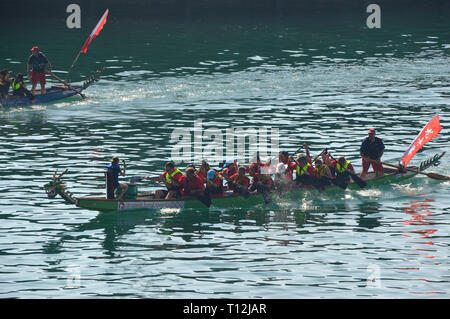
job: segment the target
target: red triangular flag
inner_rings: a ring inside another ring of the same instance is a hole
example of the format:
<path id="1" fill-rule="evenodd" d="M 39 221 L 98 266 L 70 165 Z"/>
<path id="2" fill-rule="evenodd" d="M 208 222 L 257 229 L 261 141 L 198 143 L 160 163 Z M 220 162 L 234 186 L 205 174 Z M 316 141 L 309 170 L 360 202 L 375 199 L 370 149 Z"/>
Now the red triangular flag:
<path id="1" fill-rule="evenodd" d="M 109 12 L 109 9 L 107 9 L 93 30 L 90 35 L 85 42 L 81 50 L 81 52 L 86 53 L 87 51 L 87 49 L 92 40 L 99 34 L 103 27 L 106 22 L 107 17 Z"/>

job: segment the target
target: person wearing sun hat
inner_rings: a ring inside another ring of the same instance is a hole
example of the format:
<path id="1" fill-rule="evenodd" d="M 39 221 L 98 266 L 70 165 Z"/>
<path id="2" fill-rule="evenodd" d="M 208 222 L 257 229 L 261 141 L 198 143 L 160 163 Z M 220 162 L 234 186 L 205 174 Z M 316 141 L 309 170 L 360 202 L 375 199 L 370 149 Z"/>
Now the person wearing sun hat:
<path id="1" fill-rule="evenodd" d="M 33 95 L 35 95 L 35 91 L 38 81 L 40 84 L 41 90 L 41 94 L 45 94 L 46 92 L 45 86 L 46 82 L 46 72 L 51 72 L 51 63 L 44 54 L 40 51 L 39 47 L 35 46 L 31 49 L 32 54 L 28 57 L 27 66 L 28 77 L 31 81 L 32 87 L 31 91 Z"/>
<path id="2" fill-rule="evenodd" d="M 368 136 L 363 141 L 360 148 L 360 153 L 362 160 L 362 171 L 360 176 L 363 180 L 371 165 L 377 176 L 384 176 L 384 169 L 381 160 L 385 147 L 383 142 L 381 138 L 376 137 L 376 129 L 372 128 L 368 130 Z"/>

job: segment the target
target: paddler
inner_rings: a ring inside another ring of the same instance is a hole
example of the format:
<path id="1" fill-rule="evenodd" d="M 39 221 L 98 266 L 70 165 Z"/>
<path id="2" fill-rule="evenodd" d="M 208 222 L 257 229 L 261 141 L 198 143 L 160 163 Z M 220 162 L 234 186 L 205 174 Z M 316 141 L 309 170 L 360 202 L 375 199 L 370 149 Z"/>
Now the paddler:
<path id="1" fill-rule="evenodd" d="M 226 161 L 223 167 L 223 171 L 221 173 L 222 176 L 225 176 L 230 177 L 238 172 L 238 166 L 236 160 L 232 161 Z"/>
<path id="2" fill-rule="evenodd" d="M 28 78 L 31 79 L 32 86 L 31 93 L 35 96 L 35 91 L 38 81 L 40 84 L 41 90 L 41 94 L 45 94 L 46 92 L 45 86 L 46 82 L 46 72 L 51 72 L 52 67 L 50 62 L 44 54 L 40 51 L 39 47 L 35 46 L 31 50 L 32 54 L 28 58 L 27 66 Z"/>
<path id="3" fill-rule="evenodd" d="M 312 185 L 314 182 L 315 173 L 313 168 L 309 161 L 308 162 L 307 156 L 303 153 L 299 153 L 296 159 L 296 180 L 295 180 L 298 185 L 301 184 Z"/>
<path id="4" fill-rule="evenodd" d="M 111 163 L 106 166 L 107 172 L 106 170 L 107 178 L 107 184 L 108 186 L 108 182 L 111 178 L 113 188 L 114 190 L 119 189 L 121 192 L 117 200 L 121 200 L 123 196 L 126 192 L 128 188 L 128 184 L 126 183 L 119 183 L 118 178 L 119 180 L 119 175 L 124 176 L 125 176 L 126 172 L 126 164 L 124 160 L 123 163 L 123 170 L 121 170 L 121 168 L 119 164 L 119 157 L 117 156 L 113 156 L 111 162 Z M 110 196 L 108 196 L 108 199 L 110 199 Z"/>
<path id="5" fill-rule="evenodd" d="M 32 102 L 34 104 L 35 97 L 28 89 L 27 91 L 26 85 L 24 81 L 23 75 L 22 73 L 18 73 L 13 81 L 12 80 L 11 86 L 13 91 L 13 95 L 16 96 L 25 96 L 29 98 Z"/>
<path id="6" fill-rule="evenodd" d="M 292 171 L 288 171 L 288 169 L 286 169 L 290 166 L 281 162 L 279 162 L 276 167 L 274 181 L 274 186 L 277 190 L 281 196 L 287 191 L 292 188 L 293 183 L 292 176 Z"/>
<path id="7" fill-rule="evenodd" d="M 208 190 L 210 194 L 222 194 L 223 192 L 223 179 L 222 175 L 215 170 L 213 169 L 212 169 L 208 171 L 206 181 L 206 187 Z"/>
<path id="8" fill-rule="evenodd" d="M 314 166 L 315 177 L 322 186 L 327 186 L 332 184 L 332 179 L 333 177 L 329 167 L 323 163 L 321 159 L 317 158 L 316 158 L 314 162 Z"/>
<path id="9" fill-rule="evenodd" d="M 194 168 L 190 167 L 186 169 L 186 173 L 181 179 L 182 194 L 187 196 L 191 196 L 195 197 L 208 207 L 211 205 L 211 199 L 208 190 L 206 189 L 202 178 L 197 175 Z"/>
<path id="10" fill-rule="evenodd" d="M 177 168 L 175 166 L 174 162 L 170 161 L 165 164 L 165 171 L 158 177 L 152 178 L 146 177 L 152 180 L 161 182 L 165 184 L 167 190 L 157 190 L 155 193 L 155 199 L 163 199 L 167 200 L 174 199 L 180 196 L 181 184 L 181 180 L 183 175 L 181 171 Z"/>
<path id="11" fill-rule="evenodd" d="M 206 179 L 208 171 L 210 170 L 210 166 L 207 162 L 206 160 L 203 160 L 200 167 L 196 172 L 196 173 L 206 184 Z"/>
<path id="12" fill-rule="evenodd" d="M 355 172 L 353 166 L 344 156 L 340 156 L 336 162 L 335 160 L 335 167 L 336 177 L 333 183 L 342 188 L 346 189 L 351 180 L 350 181 L 351 174 L 355 174 Z"/>
<path id="13" fill-rule="evenodd" d="M 384 169 L 381 160 L 385 147 L 383 142 L 381 138 L 376 137 L 376 130 L 372 128 L 368 130 L 368 137 L 364 139 L 361 145 L 360 150 L 360 154 L 362 158 L 362 168 L 361 179 L 363 179 L 367 173 L 371 164 L 377 176 L 384 176 Z"/>
<path id="14" fill-rule="evenodd" d="M 245 167 L 241 166 L 238 168 L 238 172 L 234 174 L 230 177 L 223 175 L 223 177 L 227 180 L 229 189 L 233 190 L 233 193 L 242 195 L 246 198 L 248 198 L 249 194 L 248 188 L 250 183 L 250 181 L 246 174 L 246 171 Z"/>
<path id="15" fill-rule="evenodd" d="M 4 69 L 0 71 L 0 97 L 3 98 L 7 98 L 8 96 L 9 88 L 12 82 L 12 81 L 10 78 L 10 76 L 12 72 L 7 70 L 8 69 Z"/>
<path id="16" fill-rule="evenodd" d="M 283 164 L 283 165 L 285 169 L 284 174 L 285 178 L 289 181 L 293 181 L 293 171 L 295 171 L 297 165 L 293 159 L 292 155 L 291 155 L 286 151 L 280 151 L 279 154 L 278 158 L 279 164 Z"/>
<path id="17" fill-rule="evenodd" d="M 261 193 L 263 197 L 265 202 L 268 203 L 271 201 L 269 194 L 271 190 L 272 190 L 274 186 L 273 181 L 268 172 L 268 167 L 261 167 L 255 163 L 250 165 L 249 170 L 249 174 L 253 179 L 248 191 L 252 192 L 256 192 Z"/>

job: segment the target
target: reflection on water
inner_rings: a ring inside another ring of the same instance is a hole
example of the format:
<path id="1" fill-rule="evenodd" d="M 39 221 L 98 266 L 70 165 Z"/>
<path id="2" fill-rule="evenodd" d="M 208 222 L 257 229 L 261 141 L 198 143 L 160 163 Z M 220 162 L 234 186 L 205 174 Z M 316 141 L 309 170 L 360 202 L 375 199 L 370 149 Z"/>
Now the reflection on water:
<path id="1" fill-rule="evenodd" d="M 415 270 L 417 274 L 429 265 L 440 265 L 440 261 L 434 261 L 437 250 L 433 247 L 435 238 L 439 237 L 437 228 L 431 228 L 436 222 L 432 216 L 437 214 L 433 210 L 433 205 L 436 201 L 432 199 L 425 199 L 423 200 L 415 200 L 408 202 L 406 207 L 403 209 L 411 219 L 402 221 L 405 225 L 414 226 L 415 229 L 406 231 L 404 232 L 404 236 L 408 237 L 412 241 L 421 245 L 427 245 L 424 247 L 411 249 L 412 252 L 409 255 L 418 257 L 419 266 L 411 269 Z M 438 294 L 438 291 L 415 291 L 413 290 L 409 293 L 416 294 Z M 420 278 L 413 278 L 413 280 L 425 282 L 432 290 L 430 283 L 433 281 L 422 277 Z M 425 228 L 415 228 L 423 225 Z"/>

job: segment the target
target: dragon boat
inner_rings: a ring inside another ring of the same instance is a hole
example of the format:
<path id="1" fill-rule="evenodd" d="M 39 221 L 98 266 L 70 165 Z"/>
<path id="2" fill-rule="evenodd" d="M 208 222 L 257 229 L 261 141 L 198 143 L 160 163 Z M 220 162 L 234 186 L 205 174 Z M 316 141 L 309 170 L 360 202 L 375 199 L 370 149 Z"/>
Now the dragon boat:
<path id="1" fill-rule="evenodd" d="M 173 200 L 155 199 L 155 193 L 139 194 L 135 180 L 130 181 L 127 192 L 121 200 L 113 199 L 109 199 L 105 196 L 96 197 L 92 196 L 84 197 L 75 197 L 74 194 L 67 190 L 66 184 L 62 180 L 62 176 L 68 171 L 66 170 L 58 176 L 56 171 L 51 181 L 43 186 L 49 198 L 54 198 L 59 195 L 68 203 L 73 204 L 81 208 L 104 212 L 111 211 L 124 211 L 129 210 L 173 208 L 180 209 L 202 209 L 206 208 L 204 202 L 197 198 L 186 196 Z M 305 192 L 319 192 L 310 185 L 304 185 L 281 193 L 275 190 L 268 194 L 271 202 L 267 204 L 262 194 L 256 193 L 251 195 L 246 198 L 234 193 L 230 190 L 218 195 L 211 195 L 211 203 L 210 207 L 217 208 L 249 208 L 261 205 L 274 208 L 281 203 L 294 202 L 303 196 Z M 365 181 L 368 187 L 376 187 L 376 185 L 397 183 L 410 178 L 419 174 L 427 174 L 422 171 L 431 166 L 435 166 L 439 165 L 439 160 L 444 154 L 444 153 L 424 162 L 419 167 L 413 166 L 403 169 L 385 168 L 384 176 L 376 176 L 374 172 L 369 172 L 366 176 Z M 336 186 L 327 186 L 323 192 L 328 193 L 343 191 L 343 189 Z M 361 189 L 353 180 L 348 186 L 349 189 Z"/>
<path id="2" fill-rule="evenodd" d="M 5 107 L 20 107 L 33 105 L 42 104 L 64 99 L 81 93 L 82 91 L 87 89 L 92 84 L 100 79 L 100 73 L 104 71 L 102 70 L 104 69 L 98 70 L 80 85 L 75 85 L 53 86 L 46 90 L 46 94 L 42 94 L 38 91 L 35 95 L 34 104 L 31 99 L 26 96 L 16 96 L 11 93 L 5 98 L 0 98 L 0 106 Z"/>

